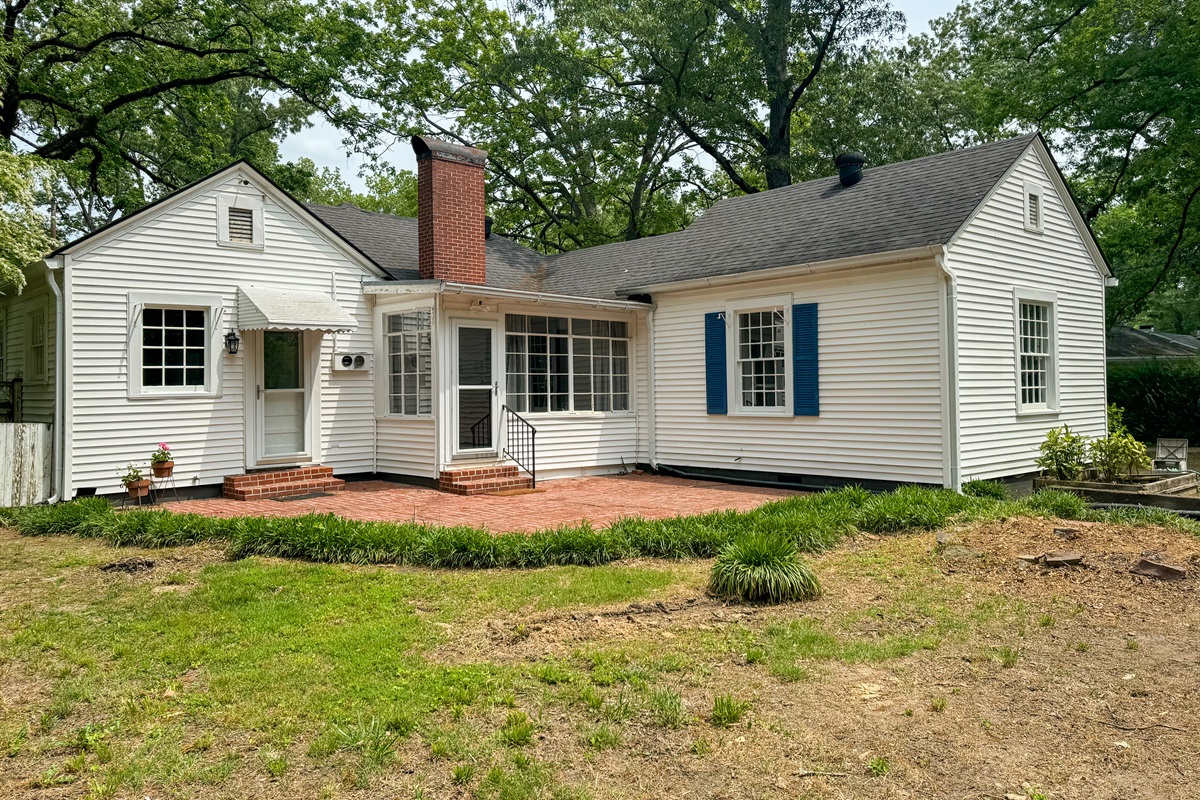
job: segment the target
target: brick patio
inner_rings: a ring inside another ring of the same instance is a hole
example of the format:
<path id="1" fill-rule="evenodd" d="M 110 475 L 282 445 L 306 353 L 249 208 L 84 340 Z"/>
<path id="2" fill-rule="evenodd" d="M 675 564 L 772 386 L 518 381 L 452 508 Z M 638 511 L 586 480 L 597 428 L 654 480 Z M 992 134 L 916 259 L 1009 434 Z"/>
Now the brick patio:
<path id="1" fill-rule="evenodd" d="M 377 521 L 417 521 L 447 525 L 472 525 L 496 531 L 528 530 L 587 521 L 600 528 L 623 516 L 658 518 L 728 509 L 749 510 L 771 499 L 797 494 L 790 491 L 648 475 L 630 475 L 563 479 L 544 482 L 533 492 L 503 496 L 488 495 L 468 496 L 452 495 L 425 488 L 381 481 L 351 482 L 340 492 L 328 496 L 282 502 L 275 500 L 238 501 L 221 498 L 182 501 L 168 504 L 170 510 L 224 517 L 241 516 L 298 516 L 303 514 L 329 512 L 348 518 Z"/>

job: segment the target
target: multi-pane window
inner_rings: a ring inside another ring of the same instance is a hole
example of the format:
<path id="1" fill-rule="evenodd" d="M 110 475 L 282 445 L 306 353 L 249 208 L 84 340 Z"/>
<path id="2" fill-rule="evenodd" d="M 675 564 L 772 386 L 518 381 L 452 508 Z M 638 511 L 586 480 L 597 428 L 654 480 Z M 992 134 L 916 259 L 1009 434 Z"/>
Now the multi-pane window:
<path id="1" fill-rule="evenodd" d="M 737 313 L 737 374 L 740 406 L 745 409 L 770 408 L 783 408 L 786 404 L 786 364 L 785 319 L 783 313 L 778 309 Z"/>
<path id="2" fill-rule="evenodd" d="M 254 243 L 254 213 L 252 209 L 231 207 L 227 209 L 228 215 L 228 238 L 229 242 L 248 243 Z"/>
<path id="3" fill-rule="evenodd" d="M 627 411 L 630 407 L 630 345 L 628 323 L 624 321 L 508 314 L 506 318 L 506 404 L 517 412 L 590 411 Z"/>
<path id="4" fill-rule="evenodd" d="M 29 314 L 29 333 L 26 351 L 27 362 L 26 367 L 27 378 L 37 381 L 46 379 L 47 359 L 47 332 L 46 315 L 44 311 L 39 310 Z"/>
<path id="5" fill-rule="evenodd" d="M 428 309 L 385 315 L 385 332 L 389 362 L 389 410 L 391 414 L 412 416 L 432 414 L 432 372 L 431 313 Z"/>
<path id="6" fill-rule="evenodd" d="M 142 314 L 142 387 L 205 387 L 205 367 L 207 343 L 206 310 L 200 309 L 145 307 Z"/>
<path id="7" fill-rule="evenodd" d="M 1048 407 L 1051 399 L 1050 388 L 1053 367 L 1052 360 L 1051 322 L 1052 306 L 1048 303 L 1019 301 L 1019 388 L 1020 404 L 1024 407 Z"/>

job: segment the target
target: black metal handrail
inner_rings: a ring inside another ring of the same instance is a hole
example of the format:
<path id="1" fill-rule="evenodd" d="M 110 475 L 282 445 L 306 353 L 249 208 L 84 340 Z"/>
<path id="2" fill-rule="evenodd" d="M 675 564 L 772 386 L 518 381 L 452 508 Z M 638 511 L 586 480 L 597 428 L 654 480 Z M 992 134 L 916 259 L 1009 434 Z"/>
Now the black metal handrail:
<path id="1" fill-rule="evenodd" d="M 0 380 L 0 421 L 15 422 L 22 422 L 23 379 L 18 377 L 8 381 Z"/>
<path id="2" fill-rule="evenodd" d="M 531 487 L 536 487 L 536 428 L 506 404 L 502 408 L 506 433 L 503 453 L 531 475 Z"/>
<path id="3" fill-rule="evenodd" d="M 491 430 L 491 413 L 490 411 L 469 427 L 470 432 L 472 447 L 477 448 L 489 448 L 493 446 Z"/>

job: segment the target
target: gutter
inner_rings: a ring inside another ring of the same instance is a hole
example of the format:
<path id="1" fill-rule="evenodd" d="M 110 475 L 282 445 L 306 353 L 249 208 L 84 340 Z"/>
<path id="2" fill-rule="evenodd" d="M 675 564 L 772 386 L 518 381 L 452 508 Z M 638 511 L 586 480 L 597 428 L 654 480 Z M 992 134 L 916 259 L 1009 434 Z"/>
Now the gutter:
<path id="1" fill-rule="evenodd" d="M 957 313 L 957 279 L 955 273 L 947 266 L 944 253 L 934 253 L 934 260 L 944 277 L 946 287 L 943 317 L 946 329 L 945 335 L 946 359 L 944 399 L 946 409 L 945 432 L 945 452 L 946 469 L 949 473 L 950 488 L 961 493 L 962 483 L 959 432 L 960 422 L 958 384 L 959 363 Z"/>
<path id="2" fill-rule="evenodd" d="M 65 498 L 64 476 L 65 472 L 64 433 L 63 429 L 65 420 L 64 397 L 65 376 L 63 367 L 65 350 L 64 331 L 65 321 L 63 293 L 54 277 L 56 269 L 63 269 L 65 278 L 65 263 L 59 257 L 44 259 L 46 268 L 45 279 L 55 298 L 55 396 L 52 439 L 53 443 L 52 480 L 52 494 L 46 502 L 54 504 Z M 56 268 L 55 261 L 60 265 Z"/>
<path id="3" fill-rule="evenodd" d="M 503 299 L 523 300 L 529 302 L 573 305 L 597 308 L 624 310 L 645 310 L 650 307 L 647 303 L 625 300 L 612 300 L 494 287 L 484 285 L 445 281 L 430 280 L 426 281 L 378 281 L 364 282 L 363 289 L 365 294 L 383 295 L 472 294 Z"/>
<path id="4" fill-rule="evenodd" d="M 758 270 L 748 270 L 735 273 L 681 281 L 618 288 L 616 293 L 621 295 L 644 294 L 658 294 L 669 291 L 681 291 L 742 283 L 748 280 L 760 281 L 778 277 L 794 277 L 867 267 L 887 266 L 927 260 L 945 252 L 942 244 L 931 245 L 860 256 L 816 262 L 812 262 Z"/>

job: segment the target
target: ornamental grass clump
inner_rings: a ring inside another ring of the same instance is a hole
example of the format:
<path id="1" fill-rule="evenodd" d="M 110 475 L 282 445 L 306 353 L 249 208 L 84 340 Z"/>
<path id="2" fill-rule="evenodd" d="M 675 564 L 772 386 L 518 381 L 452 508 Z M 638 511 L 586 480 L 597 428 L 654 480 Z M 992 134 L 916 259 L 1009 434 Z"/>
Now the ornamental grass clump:
<path id="1" fill-rule="evenodd" d="M 713 595 L 747 602 L 766 603 L 781 603 L 818 597 L 821 592 L 818 580 L 810 568 L 803 562 L 794 543 L 784 535 L 759 529 L 738 539 L 718 554 L 712 570 L 709 589 Z"/>

